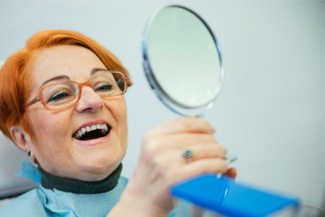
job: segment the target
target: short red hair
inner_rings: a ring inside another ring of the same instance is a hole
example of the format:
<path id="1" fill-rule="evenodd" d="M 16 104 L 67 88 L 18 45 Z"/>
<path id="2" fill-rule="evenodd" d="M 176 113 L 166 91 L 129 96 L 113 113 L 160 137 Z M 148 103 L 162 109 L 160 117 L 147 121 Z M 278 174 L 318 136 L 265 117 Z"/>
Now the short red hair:
<path id="1" fill-rule="evenodd" d="M 36 33 L 27 41 L 25 47 L 15 53 L 6 60 L 0 71 L 0 129 L 4 134 L 12 140 L 9 129 L 16 124 L 20 124 L 30 133 L 32 133 L 28 123 L 24 118 L 26 101 L 31 88 L 28 76 L 28 64 L 33 54 L 42 49 L 60 45 L 72 45 L 84 47 L 92 51 L 101 61 L 105 65 L 107 69 L 120 71 L 126 75 L 128 81 L 127 85 L 130 86 L 132 85 L 128 72 L 117 58 L 109 51 L 101 45 L 92 39 L 78 32 L 66 30 L 49 30 Z"/>

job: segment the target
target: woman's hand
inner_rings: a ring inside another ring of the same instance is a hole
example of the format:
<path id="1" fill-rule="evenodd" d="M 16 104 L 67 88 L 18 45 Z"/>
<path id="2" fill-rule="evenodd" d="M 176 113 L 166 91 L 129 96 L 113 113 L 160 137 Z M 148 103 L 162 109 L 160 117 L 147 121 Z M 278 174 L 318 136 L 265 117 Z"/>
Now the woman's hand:
<path id="1" fill-rule="evenodd" d="M 198 118 L 179 118 L 159 126 L 148 133 L 144 138 L 138 165 L 125 190 L 117 207 L 122 206 L 131 211 L 132 216 L 166 216 L 174 206 L 172 198 L 170 194 L 170 188 L 175 184 L 191 177 L 206 173 L 218 173 L 227 174 L 233 177 L 237 174 L 233 169 L 229 170 L 225 160 L 226 150 L 214 138 L 214 130 L 205 120 Z M 185 149 L 191 150 L 193 154 L 191 158 L 184 158 L 182 155 Z"/>

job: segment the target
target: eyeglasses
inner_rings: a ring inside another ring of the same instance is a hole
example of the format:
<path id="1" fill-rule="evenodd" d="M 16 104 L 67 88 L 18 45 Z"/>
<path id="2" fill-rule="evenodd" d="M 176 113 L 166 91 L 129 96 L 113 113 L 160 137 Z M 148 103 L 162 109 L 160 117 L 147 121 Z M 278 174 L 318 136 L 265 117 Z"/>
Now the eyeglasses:
<path id="1" fill-rule="evenodd" d="M 71 80 L 55 81 L 44 85 L 40 88 L 38 97 L 35 98 L 28 103 L 27 103 L 25 107 L 29 107 L 39 101 L 42 103 L 45 109 L 53 111 L 60 110 L 67 108 L 77 103 L 81 96 L 81 91 L 84 86 L 88 86 L 92 88 L 96 93 L 104 99 L 112 98 L 121 95 L 125 93 L 127 89 L 127 81 L 125 76 L 123 73 L 115 71 L 102 71 L 98 72 L 87 81 L 80 83 Z"/>

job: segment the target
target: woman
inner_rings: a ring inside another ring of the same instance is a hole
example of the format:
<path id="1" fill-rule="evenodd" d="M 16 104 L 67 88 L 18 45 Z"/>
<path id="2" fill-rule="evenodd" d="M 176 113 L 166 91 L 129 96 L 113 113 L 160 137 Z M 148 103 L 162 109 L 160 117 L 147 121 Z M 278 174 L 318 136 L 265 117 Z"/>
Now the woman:
<path id="1" fill-rule="evenodd" d="M 25 162 L 21 173 L 41 183 L 38 187 L 18 197 L 0 209 L 0 216 L 111 216 L 168 216 L 175 205 L 168 191 L 173 184 L 193 176 L 209 172 L 226 174 L 235 177 L 235 170 L 227 167 L 225 160 L 226 151 L 214 139 L 214 130 L 207 122 L 197 118 L 180 118 L 161 125 L 149 132 L 144 138 L 138 164 L 133 175 L 128 181 L 120 175 L 122 167 L 121 163 L 127 148 L 127 123 L 126 104 L 123 95 L 132 82 L 127 71 L 113 54 L 91 39 L 77 32 L 62 30 L 51 30 L 38 33 L 28 40 L 25 47 L 10 57 L 5 63 L 0 72 L 0 130 L 8 137 L 24 152 L 28 155 L 32 164 Z M 182 157 L 183 152 L 189 154 Z"/>

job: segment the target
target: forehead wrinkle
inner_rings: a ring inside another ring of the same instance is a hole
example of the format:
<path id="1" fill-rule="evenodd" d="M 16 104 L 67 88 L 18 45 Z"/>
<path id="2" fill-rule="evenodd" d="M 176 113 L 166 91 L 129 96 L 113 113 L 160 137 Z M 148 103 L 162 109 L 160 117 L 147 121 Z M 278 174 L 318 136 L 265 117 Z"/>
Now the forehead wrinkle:
<path id="1" fill-rule="evenodd" d="M 86 53 L 79 50 L 62 49 L 62 46 L 57 47 L 53 47 L 39 50 L 33 54 L 33 61 L 31 73 L 34 75 L 30 77 L 34 83 L 31 89 L 32 94 L 35 95 L 37 90 L 43 85 L 53 79 L 47 75 L 55 77 L 60 77 L 61 75 L 65 75 L 68 77 L 65 79 L 73 80 L 81 82 L 90 78 L 85 77 L 86 73 L 91 76 L 99 71 L 108 71 L 100 60 L 101 65 L 93 65 L 93 68 L 88 69 L 88 73 L 86 72 L 80 74 L 79 70 L 74 67 L 75 62 L 75 58 L 63 58 L 67 54 L 79 52 L 77 53 L 83 57 L 91 58 L 89 56 L 89 51 Z M 60 71 L 49 71 L 49 69 L 55 70 L 59 69 L 57 67 L 53 67 L 53 64 L 57 63 L 61 61 L 60 68 L 59 66 Z"/>

